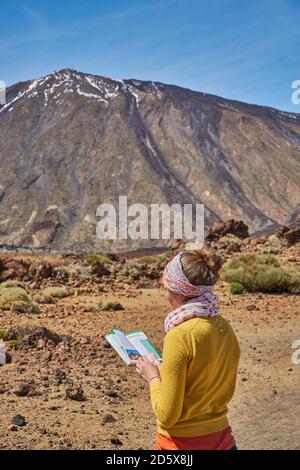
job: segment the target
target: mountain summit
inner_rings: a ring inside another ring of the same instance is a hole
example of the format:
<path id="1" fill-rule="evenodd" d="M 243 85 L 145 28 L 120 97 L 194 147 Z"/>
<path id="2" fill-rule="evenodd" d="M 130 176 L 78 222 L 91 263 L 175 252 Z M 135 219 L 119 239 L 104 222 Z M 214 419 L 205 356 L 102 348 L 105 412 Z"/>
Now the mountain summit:
<path id="1" fill-rule="evenodd" d="M 174 86 L 150 81 L 114 79 L 82 73 L 65 68 L 39 79 L 15 84 L 7 90 L 7 104 L 0 108 L 0 245 L 5 246 L 45 248 L 50 247 L 61 251 L 76 249 L 86 251 L 103 249 L 103 243 L 96 238 L 96 207 L 105 201 L 117 203 L 119 195 L 128 195 L 128 203 L 204 203 L 206 208 L 206 226 L 218 219 L 239 218 L 249 224 L 252 232 L 267 232 L 283 223 L 300 201 L 300 115 L 280 111 L 270 108 L 242 103 Z"/>

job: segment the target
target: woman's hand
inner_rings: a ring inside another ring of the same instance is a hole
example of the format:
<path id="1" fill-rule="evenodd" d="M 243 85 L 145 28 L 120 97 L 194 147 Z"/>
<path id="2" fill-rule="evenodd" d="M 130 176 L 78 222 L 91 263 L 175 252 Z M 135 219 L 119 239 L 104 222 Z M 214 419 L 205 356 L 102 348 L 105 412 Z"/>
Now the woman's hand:
<path id="1" fill-rule="evenodd" d="M 160 370 L 160 368 L 162 364 L 162 362 L 158 360 L 154 353 L 151 353 L 151 362 L 154 363 Z"/>
<path id="2" fill-rule="evenodd" d="M 154 361 L 150 361 L 146 356 L 141 356 L 138 360 L 137 362 L 136 369 L 139 374 L 149 383 L 151 379 L 158 380 L 160 379 L 160 372 L 159 367 Z M 155 379 L 153 378 L 158 377 Z"/>

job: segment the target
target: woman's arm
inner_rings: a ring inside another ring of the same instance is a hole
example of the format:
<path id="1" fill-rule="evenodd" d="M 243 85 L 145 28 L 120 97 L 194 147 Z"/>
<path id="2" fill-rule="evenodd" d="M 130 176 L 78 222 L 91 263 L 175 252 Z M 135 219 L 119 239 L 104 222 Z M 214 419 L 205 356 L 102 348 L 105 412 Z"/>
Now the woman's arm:
<path id="1" fill-rule="evenodd" d="M 155 379 L 150 382 L 150 391 L 152 407 L 157 418 L 162 426 L 169 427 L 175 424 L 181 416 L 185 391 L 187 366 L 189 361 L 189 350 L 187 342 L 187 332 L 179 328 L 173 328 L 165 337 L 163 351 L 163 360 L 160 372 L 161 380 Z"/>

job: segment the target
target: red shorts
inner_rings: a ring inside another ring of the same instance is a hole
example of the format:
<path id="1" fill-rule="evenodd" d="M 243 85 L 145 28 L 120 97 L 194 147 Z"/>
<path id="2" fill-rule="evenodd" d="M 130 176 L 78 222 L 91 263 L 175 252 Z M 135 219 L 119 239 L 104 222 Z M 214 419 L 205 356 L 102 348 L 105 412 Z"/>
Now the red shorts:
<path id="1" fill-rule="evenodd" d="M 216 432 L 206 435 L 202 436 L 190 437 L 178 437 L 166 436 L 158 433 L 156 436 L 156 444 L 153 450 L 230 450 L 235 444 L 235 440 L 232 434 L 231 426 L 229 426 L 221 431 Z"/>

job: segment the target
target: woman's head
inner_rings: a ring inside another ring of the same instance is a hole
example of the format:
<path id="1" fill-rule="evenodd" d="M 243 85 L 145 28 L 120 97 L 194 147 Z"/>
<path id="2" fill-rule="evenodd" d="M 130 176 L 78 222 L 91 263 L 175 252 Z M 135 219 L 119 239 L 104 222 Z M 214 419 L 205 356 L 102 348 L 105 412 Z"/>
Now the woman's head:
<path id="1" fill-rule="evenodd" d="M 183 271 L 185 275 L 192 285 L 197 285 L 212 286 L 216 283 L 219 278 L 219 272 L 222 265 L 222 261 L 220 257 L 213 252 L 207 249 L 208 248 L 204 248 L 200 250 L 194 250 L 184 251 L 181 256 L 180 259 Z"/>
<path id="2" fill-rule="evenodd" d="M 213 252 L 205 248 L 198 250 L 192 250 L 180 252 L 167 266 L 164 273 L 163 280 L 166 291 L 167 298 L 171 305 L 175 308 L 183 304 L 189 299 L 200 296 L 210 291 L 212 286 L 216 283 L 219 277 L 219 273 L 222 263 L 221 258 Z"/>

